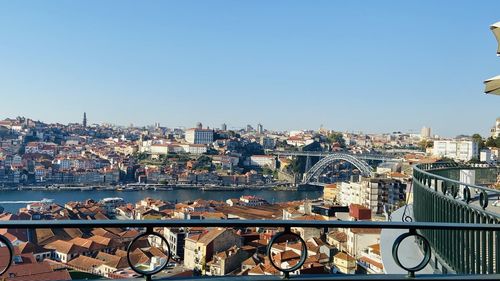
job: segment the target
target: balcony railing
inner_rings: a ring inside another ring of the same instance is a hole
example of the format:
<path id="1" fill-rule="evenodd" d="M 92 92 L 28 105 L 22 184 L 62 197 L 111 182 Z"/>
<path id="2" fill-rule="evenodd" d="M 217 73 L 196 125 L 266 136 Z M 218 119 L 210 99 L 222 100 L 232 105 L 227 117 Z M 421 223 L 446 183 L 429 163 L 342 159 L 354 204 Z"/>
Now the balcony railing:
<path id="1" fill-rule="evenodd" d="M 411 220 L 403 218 L 401 222 L 341 221 L 249 220 L 111 220 L 100 221 L 94 220 L 87 221 L 75 220 L 53 221 L 0 221 L 0 229 L 22 229 L 33 230 L 37 229 L 80 228 L 138 228 L 143 232 L 130 242 L 127 252 L 128 261 L 132 270 L 144 276 L 148 280 L 164 270 L 172 256 L 167 240 L 153 230 L 160 227 L 177 228 L 181 227 L 230 228 L 235 229 L 258 228 L 277 228 L 281 231 L 272 238 L 267 246 L 267 255 L 272 265 L 280 272 L 280 276 L 239 276 L 233 278 L 251 280 L 276 280 L 282 277 L 300 280 L 329 280 L 334 279 L 357 280 L 369 280 L 380 279 L 403 280 L 409 278 L 432 280 L 461 278 L 500 280 L 500 209 L 489 204 L 491 198 L 500 196 L 500 191 L 482 186 L 466 183 L 444 176 L 465 169 L 484 169 L 480 167 L 463 166 L 452 163 L 434 163 L 414 166 L 413 185 L 414 193 L 413 216 Z M 393 241 L 390 252 L 395 263 L 408 274 L 364 275 L 322 274 L 318 275 L 295 275 L 303 266 L 307 258 L 307 245 L 301 237 L 291 230 L 298 227 L 322 229 L 325 233 L 332 229 L 367 228 L 407 230 Z M 165 244 L 165 257 L 160 258 L 161 266 L 150 270 L 134 265 L 130 258 L 132 246 L 137 240 L 156 234 Z M 272 246 L 286 235 L 295 237 L 302 245 L 302 251 L 299 262 L 288 268 L 282 268 L 274 262 L 271 252 Z M 403 240 L 412 236 L 423 252 L 423 258 L 418 265 L 410 267 L 402 264 L 399 248 Z M 6 237 L 0 235 L 0 245 L 7 247 L 9 254 L 8 261 L 1 260 L 5 267 L 0 269 L 0 279 L 7 276 L 1 276 L 12 266 L 14 255 L 14 248 Z M 431 266 L 438 272 L 445 272 L 454 274 L 419 274 L 426 266 Z M 492 168 L 498 173 L 498 168 Z"/>
<path id="2" fill-rule="evenodd" d="M 472 170 L 483 171 L 487 169 L 492 169 L 492 182 L 496 180 L 495 176 L 500 171 L 498 167 L 469 166 L 452 163 L 433 163 L 414 166 L 413 184 L 414 201 L 413 208 L 415 220 L 419 222 L 471 224 L 486 225 L 498 225 L 500 221 L 500 207 L 490 205 L 491 199 L 498 200 L 500 195 L 500 190 L 463 182 L 444 176 L 453 174 L 456 176 L 460 170 Z M 447 231 L 435 229 L 425 229 L 420 232 L 429 242 L 439 263 L 445 268 L 450 271 L 462 274 L 500 274 L 500 232 L 492 231 L 488 228 L 474 230 L 466 229 L 462 231 Z"/>
<path id="3" fill-rule="evenodd" d="M 81 228 L 138 228 L 144 231 L 129 244 L 132 245 L 137 239 L 149 235 L 160 235 L 153 230 L 159 227 L 204 227 L 208 228 L 215 227 L 241 229 L 252 227 L 265 228 L 280 228 L 281 232 L 277 233 L 269 242 L 267 249 L 267 254 L 273 266 L 280 272 L 282 276 L 235 276 L 234 279 L 261 280 L 277 280 L 282 277 L 299 280 L 329 280 L 333 279 L 358 280 L 404 280 L 411 278 L 432 280 L 464 278 L 464 275 L 441 275 L 417 274 L 427 266 L 437 245 L 432 243 L 428 238 L 430 233 L 445 233 L 449 232 L 466 233 L 498 233 L 500 229 L 500 224 L 476 223 L 469 223 L 413 222 L 409 223 L 403 222 L 340 221 L 314 221 L 272 220 L 162 220 L 130 221 L 122 220 L 88 221 L 67 220 L 63 221 L 0 221 L 0 229 L 6 229 Z M 347 228 L 396 229 L 409 230 L 399 236 L 392 245 L 392 257 L 398 266 L 405 270 L 409 274 L 373 275 L 353 275 L 331 274 L 309 275 L 290 275 L 302 267 L 307 258 L 307 245 L 301 237 L 290 230 L 295 227 L 323 229 L 326 233 L 329 229 Z M 291 235 L 296 237 L 303 245 L 299 262 L 290 268 L 281 268 L 273 262 L 273 258 L 271 254 L 271 246 L 284 235 Z M 412 236 L 422 247 L 424 258 L 418 265 L 411 267 L 406 266 L 401 263 L 399 247 L 403 240 Z M 153 275 L 162 271 L 167 265 L 171 255 L 169 248 L 166 252 L 167 257 L 166 262 L 162 266 L 151 271 L 136 267 L 128 258 L 130 267 L 135 271 L 150 280 Z M 466 274 L 475 274 L 466 278 L 489 280 L 500 280 L 499 267 L 492 267 L 495 272 L 471 271 Z M 6 272 L 11 264 L 13 255 L 13 248 L 11 244 L 4 236 L 0 236 L 0 241 L 8 247 L 11 257 L 8 267 L 1 272 Z M 450 251 L 456 250 L 452 244 L 446 244 Z M 130 256 L 131 245 L 129 246 L 127 255 Z M 476 260 L 471 256 L 472 260 L 480 262 L 482 260 Z M 461 260 L 467 258 L 460 255 Z M 498 249 L 493 252 L 498 254 Z M 234 278 L 229 276 L 223 278 Z M 437 248 L 442 252 L 442 248 Z"/>

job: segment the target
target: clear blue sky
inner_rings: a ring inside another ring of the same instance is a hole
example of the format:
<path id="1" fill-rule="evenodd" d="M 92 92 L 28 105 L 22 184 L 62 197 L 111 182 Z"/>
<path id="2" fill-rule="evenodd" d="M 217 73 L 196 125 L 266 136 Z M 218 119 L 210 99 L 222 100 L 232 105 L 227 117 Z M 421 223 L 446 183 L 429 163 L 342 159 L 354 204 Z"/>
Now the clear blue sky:
<path id="1" fill-rule="evenodd" d="M 267 129 L 318 129 L 321 124 L 330 129 L 368 132 L 417 131 L 424 125 L 431 126 L 434 133 L 447 136 L 479 132 L 486 135 L 500 113 L 500 97 L 484 95 L 482 80 L 500 74 L 500 60 L 495 54 L 497 45 L 488 25 L 500 20 L 500 1 L 182 1 L 0 1 L 0 119 L 21 115 L 49 122 L 80 122 L 85 110 L 91 123 L 110 122 L 118 124 L 151 124 L 157 121 L 166 126 L 193 126 L 198 120 L 214 128 L 225 122 L 232 128 L 262 122 Z"/>

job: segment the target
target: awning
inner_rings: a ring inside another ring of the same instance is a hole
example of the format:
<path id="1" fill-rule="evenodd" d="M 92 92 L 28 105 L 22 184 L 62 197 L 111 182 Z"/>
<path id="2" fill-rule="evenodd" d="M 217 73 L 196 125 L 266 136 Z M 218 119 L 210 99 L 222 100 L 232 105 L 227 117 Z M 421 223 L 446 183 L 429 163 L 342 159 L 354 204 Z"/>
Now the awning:
<path id="1" fill-rule="evenodd" d="M 487 94 L 491 94 L 500 95 L 500 75 L 491 78 L 484 81 L 485 87 L 485 93 Z"/>
<path id="2" fill-rule="evenodd" d="M 500 22 L 497 22 L 490 26 L 490 28 L 494 34 L 497 40 L 498 44 L 497 55 L 500 56 Z"/>

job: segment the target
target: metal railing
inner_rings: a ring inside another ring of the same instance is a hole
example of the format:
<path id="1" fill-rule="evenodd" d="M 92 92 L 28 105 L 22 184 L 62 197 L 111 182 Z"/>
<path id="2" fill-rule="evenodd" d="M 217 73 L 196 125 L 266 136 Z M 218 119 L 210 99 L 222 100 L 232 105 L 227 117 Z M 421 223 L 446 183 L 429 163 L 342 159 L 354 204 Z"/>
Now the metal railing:
<path id="1" fill-rule="evenodd" d="M 146 277 L 147 280 L 151 280 L 152 275 L 161 272 L 167 265 L 171 255 L 168 245 L 166 250 L 167 260 L 162 266 L 152 271 L 146 271 L 135 266 L 130 260 L 131 246 L 137 240 L 148 235 L 159 235 L 163 241 L 167 240 L 153 230 L 159 227 L 201 227 L 210 228 L 217 227 L 237 229 L 254 228 L 274 228 L 278 227 L 281 231 L 272 238 L 267 246 L 267 256 L 270 260 L 272 265 L 281 273 L 281 277 L 300 280 L 326 280 L 331 279 L 364 280 L 382 279 L 401 280 L 412 278 L 429 280 L 449 279 L 451 275 L 440 275 L 416 274 L 427 266 L 431 259 L 432 252 L 435 247 L 427 238 L 429 231 L 460 232 L 498 233 L 500 225 L 494 224 L 415 222 L 410 223 L 402 222 L 343 221 L 307 221 L 285 220 L 139 220 L 106 220 L 102 221 L 94 220 L 87 221 L 67 220 L 63 221 L 0 221 L 0 229 L 40 229 L 49 228 L 53 229 L 62 228 L 139 228 L 144 231 L 130 242 L 127 252 L 129 264 L 134 271 Z M 323 229 L 325 233 L 330 229 L 346 228 L 395 229 L 409 230 L 399 236 L 392 245 L 392 256 L 397 265 L 409 273 L 406 275 L 346 275 L 332 274 L 310 275 L 291 275 L 291 273 L 296 272 L 303 266 L 307 258 L 307 245 L 298 234 L 291 231 L 294 227 Z M 271 251 L 272 245 L 285 235 L 295 236 L 302 245 L 300 261 L 291 268 L 282 268 L 274 262 Z M 411 267 L 403 265 L 400 261 L 399 245 L 408 237 L 414 237 L 423 250 L 424 258 L 418 265 Z M 475 274 L 472 279 L 487 279 L 496 280 L 500 279 L 500 275 L 498 271 L 493 274 L 484 274 L 480 271 L 469 272 Z M 2 243 L 8 247 L 10 255 L 9 264 L 0 274 L 7 272 L 13 257 L 13 248 L 10 242 L 4 236 L 0 236 Z M 260 276 L 238 276 L 234 278 L 245 278 L 251 280 L 271 279 L 280 277 Z M 461 277 L 453 274 L 453 278 Z"/>
<path id="2" fill-rule="evenodd" d="M 419 222 L 468 224 L 495 225 L 500 224 L 500 206 L 494 206 L 490 204 L 491 198 L 498 200 L 500 196 L 500 190 L 463 182 L 439 175 L 451 171 L 481 169 L 485 167 L 442 162 L 414 166 L 413 177 L 414 198 L 413 211 L 415 220 Z M 424 229 L 421 233 L 429 242 L 442 266 L 453 272 L 464 274 L 491 274 L 500 272 L 500 233 L 486 228 L 474 230 L 468 229 L 458 232 L 452 232 L 434 229 Z M 493 166 L 487 169 L 498 169 Z"/>

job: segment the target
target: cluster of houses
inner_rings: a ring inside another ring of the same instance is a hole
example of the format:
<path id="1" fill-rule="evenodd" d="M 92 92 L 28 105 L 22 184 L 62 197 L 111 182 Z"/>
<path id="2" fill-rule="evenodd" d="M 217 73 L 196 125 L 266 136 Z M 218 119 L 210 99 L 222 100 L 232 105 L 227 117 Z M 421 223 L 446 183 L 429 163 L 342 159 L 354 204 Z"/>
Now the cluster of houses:
<path id="1" fill-rule="evenodd" d="M 226 202 L 200 200 L 178 203 L 146 198 L 134 204 L 112 200 L 69 202 L 62 206 L 56 204 L 39 202 L 30 204 L 16 214 L 4 213 L 0 215 L 0 220 L 82 220 L 82 228 L 23 229 L 1 229 L 0 234 L 7 238 L 15 248 L 14 264 L 6 274 L 8 279 L 16 280 L 16 272 L 28 263 L 37 266 L 51 268 L 51 272 L 36 280 L 67 280 L 71 277 L 68 272 L 77 271 L 109 278 L 131 278 L 137 275 L 127 262 L 127 249 L 132 240 L 145 230 L 132 228 L 84 228 L 84 220 L 129 219 L 158 219 L 162 220 L 177 219 L 190 220 L 273 219 L 318 221 L 333 220 L 371 220 L 371 210 L 360 205 L 342 206 L 331 206 L 320 200 L 310 200 L 272 204 L 254 196 L 243 196 Z M 164 237 L 148 236 L 135 242 L 130 254 L 134 265 L 143 268 L 155 268 L 165 262 L 169 254 L 178 274 L 219 276 L 231 274 L 236 275 L 270 275 L 281 274 L 275 267 L 290 268 L 298 263 L 302 254 L 307 253 L 307 258 L 302 266 L 290 274 L 349 273 L 384 273 L 380 253 L 380 229 L 322 229 L 294 227 L 290 230 L 306 242 L 306 249 L 295 236 L 279 240 L 271 246 L 271 257 L 267 257 L 267 249 L 272 237 L 284 229 L 277 227 L 220 228 L 216 227 L 158 227 L 153 230 Z M 7 249 L 0 246 L 0 255 Z"/>

